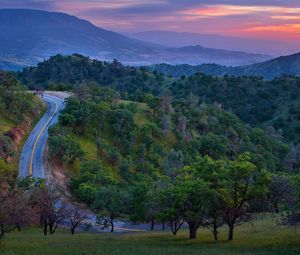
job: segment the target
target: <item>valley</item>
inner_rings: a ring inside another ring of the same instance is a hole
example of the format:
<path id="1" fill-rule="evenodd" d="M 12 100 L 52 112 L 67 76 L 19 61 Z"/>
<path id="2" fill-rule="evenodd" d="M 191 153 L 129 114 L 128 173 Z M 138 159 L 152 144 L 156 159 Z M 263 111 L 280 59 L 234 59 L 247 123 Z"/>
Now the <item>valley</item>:
<path id="1" fill-rule="evenodd" d="M 0 255 L 55 254 L 61 255 L 128 254 L 198 254 L 295 255 L 300 253 L 300 81 L 299 15 L 300 5 L 294 1 L 215 1 L 114 1 L 99 0 L 23 1 L 0 1 Z"/>

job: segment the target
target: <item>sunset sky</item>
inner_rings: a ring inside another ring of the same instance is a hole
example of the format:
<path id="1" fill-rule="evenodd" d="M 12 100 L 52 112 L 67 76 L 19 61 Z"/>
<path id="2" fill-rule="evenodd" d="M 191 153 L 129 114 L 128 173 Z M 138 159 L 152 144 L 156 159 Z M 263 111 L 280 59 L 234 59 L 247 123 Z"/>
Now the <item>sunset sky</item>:
<path id="1" fill-rule="evenodd" d="M 215 34 L 269 38 L 274 38 L 284 40 L 289 40 L 300 41 L 300 0 L 0 0 L 0 8 L 26 8 L 47 10 L 52 11 L 65 12 L 88 20 L 101 27 L 121 32 L 135 32 L 153 30 L 165 30 L 180 31 L 210 34 Z"/>

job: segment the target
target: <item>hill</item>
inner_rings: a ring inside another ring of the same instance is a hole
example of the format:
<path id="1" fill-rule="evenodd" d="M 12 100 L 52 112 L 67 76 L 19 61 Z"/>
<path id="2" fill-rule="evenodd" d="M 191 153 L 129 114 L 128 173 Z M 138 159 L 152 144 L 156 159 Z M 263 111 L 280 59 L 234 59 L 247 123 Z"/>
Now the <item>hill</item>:
<path id="1" fill-rule="evenodd" d="M 124 99 L 137 100 L 142 100 L 140 93 L 151 93 L 157 96 L 163 95 L 166 91 L 170 90 L 176 99 L 187 99 L 191 94 L 199 98 L 201 102 L 212 104 L 215 103 L 221 104 L 223 108 L 232 112 L 237 115 L 245 122 L 253 126 L 272 126 L 281 131 L 284 139 L 289 142 L 299 143 L 300 122 L 298 117 L 299 111 L 297 110 L 300 100 L 298 94 L 299 77 L 284 77 L 268 81 L 262 79 L 258 77 L 241 77 L 227 76 L 223 77 L 213 76 L 198 73 L 190 76 L 177 79 L 169 77 L 158 72 L 150 72 L 145 68 L 141 68 L 127 67 L 116 61 L 111 63 L 92 60 L 86 57 L 78 55 L 66 56 L 57 55 L 48 60 L 41 63 L 36 67 L 27 68 L 23 72 L 19 72 L 17 76 L 24 84 L 32 88 L 43 86 L 49 89 L 68 89 L 75 90 L 79 87 L 90 83 L 94 83 L 99 86 L 108 86 L 118 91 L 122 95 Z M 214 65 L 204 65 L 208 70 L 214 72 L 217 70 Z M 182 66 L 189 70 L 189 66 Z"/>
<path id="2" fill-rule="evenodd" d="M 40 100 L 36 97 L 26 91 L 25 88 L 21 87 L 17 80 L 9 74 L 4 72 L 0 72 L 0 146 L 0 179 L 5 176 L 9 178 L 17 176 L 17 167 L 20 149 L 22 148 L 23 140 L 30 132 L 33 127 L 33 123 L 40 117 L 43 108 Z"/>
<path id="3" fill-rule="evenodd" d="M 230 72 L 229 70 L 229 74 L 237 75 L 256 76 L 261 76 L 266 78 L 267 79 L 271 79 L 285 75 L 299 75 L 300 73 L 300 53 L 297 53 L 292 55 L 279 57 L 265 62 L 252 65 L 248 66 L 233 68 Z"/>
<path id="4" fill-rule="evenodd" d="M 203 45 L 204 47 L 208 47 L 229 50 L 234 50 L 264 54 L 276 56 L 284 54 L 286 55 L 300 50 L 299 44 L 296 42 L 288 42 L 254 38 L 245 38 L 229 36 L 218 35 L 212 34 L 204 34 L 184 32 L 164 31 L 146 31 L 144 32 L 134 33 L 128 34 L 128 36 L 137 39 L 158 44 L 164 45 L 170 47 L 183 47 L 193 45 Z"/>
<path id="5" fill-rule="evenodd" d="M 56 54 L 64 54 L 64 55 L 76 53 L 89 56 L 94 59 L 109 60 L 117 59 L 122 62 L 129 64 L 136 65 L 160 63 L 180 64 L 187 63 L 191 64 L 214 63 L 225 65 L 237 65 L 257 63 L 270 58 L 264 55 L 235 52 L 218 51 L 217 57 L 214 50 L 200 47 L 194 48 L 192 52 L 188 49 L 182 48 L 178 50 L 133 39 L 114 32 L 103 29 L 95 26 L 89 22 L 67 14 L 25 9 L 2 9 L 0 12 L 0 38 L 1 42 L 0 49 L 0 68 L 5 69 L 12 69 L 19 70 L 23 66 L 33 65 Z"/>
<path id="6" fill-rule="evenodd" d="M 287 75 L 300 75 L 300 52 L 292 55 L 287 56 L 283 56 L 264 62 L 251 65 L 234 67 L 229 67 L 213 64 L 204 64 L 195 66 L 189 65 L 177 65 L 177 66 L 165 64 L 160 64 L 147 67 L 150 70 L 160 72 L 177 77 L 184 75 L 191 75 L 197 72 L 201 72 L 210 75 L 222 76 L 226 75 L 241 76 L 257 76 L 262 77 L 269 80 L 282 76 Z"/>

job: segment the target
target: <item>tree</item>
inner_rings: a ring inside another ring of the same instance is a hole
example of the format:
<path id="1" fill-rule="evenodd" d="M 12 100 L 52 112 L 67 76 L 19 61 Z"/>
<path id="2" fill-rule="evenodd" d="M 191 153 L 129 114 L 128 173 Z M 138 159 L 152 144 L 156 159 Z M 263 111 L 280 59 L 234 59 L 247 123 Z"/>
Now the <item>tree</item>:
<path id="1" fill-rule="evenodd" d="M 295 189 L 293 185 L 291 177 L 284 175 L 273 175 L 272 180 L 270 184 L 269 197 L 273 208 L 276 213 L 279 213 L 279 206 L 281 202 L 286 203 L 284 204 L 289 205 L 293 202 L 295 193 Z"/>
<path id="2" fill-rule="evenodd" d="M 199 101 L 199 97 L 195 95 L 192 93 L 191 93 L 187 96 L 186 103 L 189 108 L 189 109 L 193 109 L 194 108 L 198 105 Z"/>
<path id="3" fill-rule="evenodd" d="M 179 117 L 177 123 L 177 129 L 180 135 L 184 141 L 188 141 L 187 130 L 188 119 L 184 116 L 183 115 Z"/>
<path id="4" fill-rule="evenodd" d="M 4 236 L 4 235 L 16 229 L 20 231 L 22 227 L 30 224 L 33 220 L 33 213 L 31 209 L 28 205 L 28 200 L 24 193 L 24 190 L 17 188 L 12 188 L 8 183 L 1 180 L 0 185 L 0 241 Z"/>
<path id="5" fill-rule="evenodd" d="M 172 96 L 171 92 L 167 91 L 169 92 L 166 92 L 163 96 L 161 100 L 161 104 L 162 110 L 165 115 L 167 115 L 171 113 L 172 113 L 173 109 L 172 104 Z"/>
<path id="6" fill-rule="evenodd" d="M 200 226 L 203 225 L 207 216 L 206 203 L 207 193 L 208 195 L 209 191 L 207 184 L 200 179 L 196 180 L 189 177 L 190 176 L 185 176 L 184 179 L 180 180 L 181 183 L 178 186 L 178 190 L 180 197 L 180 205 L 182 209 L 183 217 L 184 221 L 186 221 L 188 225 L 189 229 L 189 235 L 190 239 L 196 239 L 197 235 L 197 231 Z"/>
<path id="7" fill-rule="evenodd" d="M 65 211 L 65 223 L 73 236 L 75 233 L 76 228 L 86 219 L 86 217 L 85 213 L 76 206 L 74 206 L 67 208 Z"/>
<path id="8" fill-rule="evenodd" d="M 173 148 L 168 155 L 165 163 L 163 168 L 164 172 L 164 174 L 170 177 L 171 179 L 175 180 L 175 179 L 178 174 L 179 169 L 180 169 L 183 167 L 184 163 L 184 156 L 182 152 L 183 151 L 175 151 Z"/>
<path id="9" fill-rule="evenodd" d="M 116 185 L 111 185 L 106 187 L 101 188 L 97 191 L 96 198 L 92 206 L 94 210 L 96 210 L 99 214 L 99 220 L 101 224 L 105 226 L 110 225 L 111 229 L 111 232 L 114 232 L 114 222 L 117 217 L 119 217 L 125 213 L 128 207 L 129 201 L 128 193 L 123 189 L 122 189 Z"/>
<path id="10" fill-rule="evenodd" d="M 207 204 L 206 199 L 209 193 L 209 186 L 200 178 L 196 177 L 194 170 L 190 167 L 185 167 L 179 175 L 178 174 L 177 180 L 175 185 L 174 194 L 176 194 L 178 201 L 178 205 L 181 211 L 183 220 L 188 223 L 189 229 L 189 235 L 190 239 L 196 239 L 197 235 L 197 231 L 200 226 L 203 225 L 206 220 L 207 216 Z"/>
<path id="11" fill-rule="evenodd" d="M 76 141 L 75 142 L 71 136 L 66 136 L 58 134 L 59 135 L 50 135 L 49 140 L 49 151 L 52 156 L 56 157 L 62 161 L 64 163 L 70 164 L 74 163 L 75 160 L 80 159 L 83 157 L 84 153 L 81 149 L 78 143 Z"/>
<path id="12" fill-rule="evenodd" d="M 218 230 L 224 223 L 223 219 L 224 207 L 224 203 L 222 195 L 223 190 L 224 186 L 224 181 L 222 177 L 222 173 L 224 170 L 224 166 L 225 162 L 221 160 L 217 161 L 207 156 L 203 157 L 197 157 L 195 161 L 189 168 L 195 177 L 201 179 L 208 185 L 209 191 L 206 198 L 207 216 L 206 222 L 203 224 L 212 231 L 215 240 L 218 240 Z"/>
<path id="13" fill-rule="evenodd" d="M 163 187 L 164 187 L 164 182 L 159 181 L 155 182 L 151 188 L 150 187 L 146 195 L 145 206 L 145 220 L 150 223 L 150 230 L 152 231 L 154 228 L 156 221 L 160 221 L 161 211 L 162 211 L 160 197 L 160 192 Z"/>
<path id="14" fill-rule="evenodd" d="M 170 132 L 172 127 L 172 123 L 171 119 L 169 115 L 164 114 L 161 121 L 161 125 L 163 130 L 163 134 L 166 135 Z"/>
<path id="15" fill-rule="evenodd" d="M 244 221 L 249 219 L 247 211 L 247 203 L 252 199 L 259 194 L 266 194 L 268 191 L 268 186 L 270 182 L 270 177 L 268 173 L 264 170 L 258 171 L 255 165 L 250 162 L 250 155 L 246 153 L 241 155 L 235 160 L 226 162 L 223 175 L 224 181 L 224 190 L 223 197 L 225 205 L 224 219 L 229 229 L 228 236 L 228 240 L 233 240 L 234 234 L 234 229 L 236 225 Z"/>
<path id="16" fill-rule="evenodd" d="M 154 119 L 158 120 L 160 113 L 161 115 L 161 100 L 157 97 L 154 96 L 150 94 L 145 96 L 145 101 L 148 106 L 152 111 Z"/>
<path id="17" fill-rule="evenodd" d="M 286 167 L 289 171 L 293 172 L 297 171 L 300 167 L 300 144 L 295 145 L 297 146 L 292 146 L 290 151 L 286 156 L 284 163 Z"/>
<path id="18" fill-rule="evenodd" d="M 50 235 L 54 234 L 59 225 L 63 223 L 65 218 L 65 208 L 63 204 L 62 206 L 60 199 L 60 195 L 56 191 L 51 188 L 47 187 L 41 187 L 43 188 L 38 188 L 33 192 L 33 196 L 32 200 L 40 219 L 40 224 L 43 230 L 45 237 L 49 233 Z"/>
<path id="19" fill-rule="evenodd" d="M 167 187 L 165 187 L 161 190 L 159 195 L 161 212 L 160 211 L 160 216 L 163 222 L 167 222 L 167 223 L 170 227 L 173 235 L 177 235 L 177 233 L 185 222 L 183 215 L 182 209 L 180 205 L 180 197 L 178 196 L 178 192 L 176 192 L 176 187 L 171 179 L 170 181 L 167 181 Z"/>

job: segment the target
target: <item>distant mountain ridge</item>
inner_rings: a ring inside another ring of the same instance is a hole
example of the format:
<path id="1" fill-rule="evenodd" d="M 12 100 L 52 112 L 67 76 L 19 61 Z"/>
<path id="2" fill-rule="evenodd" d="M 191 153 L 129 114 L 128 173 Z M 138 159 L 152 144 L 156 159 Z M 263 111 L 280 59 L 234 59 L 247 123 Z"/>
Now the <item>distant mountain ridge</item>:
<path id="1" fill-rule="evenodd" d="M 255 64 L 251 65 L 234 67 L 228 67 L 220 65 L 212 64 L 204 64 L 196 66 L 188 65 L 172 65 L 164 64 L 154 65 L 147 67 L 151 70 L 164 73 L 170 75 L 177 77 L 184 75 L 191 75 L 195 73 L 200 72 L 210 75 L 221 76 L 227 75 L 240 76 L 259 76 L 269 80 L 278 77 L 286 75 L 300 75 L 300 52 L 289 56 L 284 56 L 260 63 Z"/>
<path id="2" fill-rule="evenodd" d="M 206 48 L 199 46 L 176 48 L 168 47 L 142 41 L 94 26 L 92 23 L 67 14 L 25 9 L 0 9 L 0 69 L 21 69 L 23 66 L 34 65 L 43 60 L 57 54 L 67 55 L 76 53 L 88 56 L 95 59 L 106 60 L 110 60 L 117 59 L 125 64 L 134 65 L 146 65 L 158 63 L 181 64 L 185 63 L 190 64 L 215 63 L 223 65 L 230 65 L 235 66 L 256 63 L 269 59 L 270 56 L 233 51 L 229 51 Z"/>
<path id="3" fill-rule="evenodd" d="M 221 48 L 227 50 L 232 50 L 256 53 L 264 54 L 268 54 L 276 57 L 282 55 L 288 55 L 298 51 L 300 51 L 300 46 L 298 42 L 294 41 L 281 41 L 269 39 L 253 38 L 247 38 L 210 34 L 206 34 L 185 32 L 163 31 L 157 31 L 147 31 L 136 33 L 126 34 L 133 38 L 158 44 L 165 45 L 169 47 L 183 47 L 193 45 L 201 45 L 205 47 L 214 48 Z"/>

